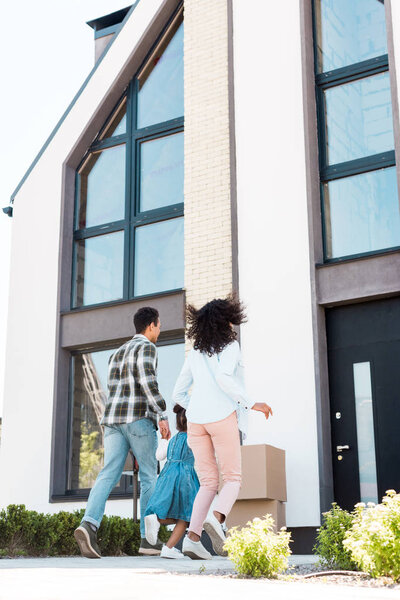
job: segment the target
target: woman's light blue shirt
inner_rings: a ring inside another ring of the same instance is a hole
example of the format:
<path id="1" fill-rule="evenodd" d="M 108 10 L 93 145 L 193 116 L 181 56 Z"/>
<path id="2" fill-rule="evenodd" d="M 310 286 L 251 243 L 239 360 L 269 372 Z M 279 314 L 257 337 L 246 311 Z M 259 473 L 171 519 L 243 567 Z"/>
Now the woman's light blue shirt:
<path id="1" fill-rule="evenodd" d="M 236 409 L 239 417 L 253 406 L 255 402 L 249 399 L 246 392 L 244 382 L 244 375 L 240 348 L 238 342 L 234 341 L 223 349 L 221 353 L 210 356 L 193 349 L 189 352 L 175 386 L 173 394 L 173 401 L 186 409 L 186 415 L 189 422 L 201 424 L 219 421 L 230 415 Z M 242 431 L 246 428 L 240 426 L 243 419 L 239 418 L 239 427 Z M 191 394 L 188 392 L 193 385 Z"/>

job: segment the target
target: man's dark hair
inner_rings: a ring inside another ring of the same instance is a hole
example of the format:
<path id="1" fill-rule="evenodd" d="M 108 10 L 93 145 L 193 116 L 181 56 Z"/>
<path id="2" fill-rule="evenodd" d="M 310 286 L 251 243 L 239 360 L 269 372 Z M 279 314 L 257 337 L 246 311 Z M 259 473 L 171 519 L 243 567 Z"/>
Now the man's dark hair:
<path id="1" fill-rule="evenodd" d="M 229 344 L 236 339 L 237 335 L 235 331 L 231 328 L 231 324 L 238 325 L 246 321 L 245 309 L 239 299 L 233 293 L 225 299 L 215 299 L 209 302 L 198 310 L 188 304 L 186 311 L 187 320 L 189 327 L 187 334 L 189 338 L 193 340 L 194 348 L 210 356 L 220 352 Z"/>
<path id="2" fill-rule="evenodd" d="M 158 324 L 159 316 L 159 312 L 155 308 L 149 307 L 141 307 L 135 314 L 133 319 L 135 328 L 137 334 L 143 333 L 150 324 L 153 323 L 156 325 Z"/>

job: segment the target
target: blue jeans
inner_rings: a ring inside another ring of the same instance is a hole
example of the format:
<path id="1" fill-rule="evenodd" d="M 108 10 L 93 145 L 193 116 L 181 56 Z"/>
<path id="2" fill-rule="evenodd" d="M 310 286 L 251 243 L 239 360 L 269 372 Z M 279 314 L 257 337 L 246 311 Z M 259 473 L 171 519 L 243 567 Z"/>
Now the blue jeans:
<path id="1" fill-rule="evenodd" d="M 157 462 L 155 455 L 157 444 L 157 437 L 155 425 L 150 419 L 144 418 L 131 423 L 108 426 L 104 426 L 104 466 L 100 472 L 90 493 L 85 513 L 83 519 L 99 527 L 105 510 L 105 504 L 112 490 L 120 479 L 129 449 L 131 449 L 139 464 L 140 476 L 140 527 L 141 537 L 145 538 L 144 516 L 147 504 L 155 488 L 157 477 Z"/>

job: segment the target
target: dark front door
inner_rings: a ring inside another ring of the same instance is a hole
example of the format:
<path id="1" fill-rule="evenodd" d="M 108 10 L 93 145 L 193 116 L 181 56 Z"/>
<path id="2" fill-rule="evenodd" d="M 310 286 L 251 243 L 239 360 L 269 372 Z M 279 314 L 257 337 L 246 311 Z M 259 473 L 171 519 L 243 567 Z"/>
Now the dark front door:
<path id="1" fill-rule="evenodd" d="M 333 465 L 335 500 L 342 508 L 351 509 L 359 501 L 379 502 L 387 489 L 400 490 L 400 297 L 392 299 L 340 307 L 326 310 L 330 390 Z"/>

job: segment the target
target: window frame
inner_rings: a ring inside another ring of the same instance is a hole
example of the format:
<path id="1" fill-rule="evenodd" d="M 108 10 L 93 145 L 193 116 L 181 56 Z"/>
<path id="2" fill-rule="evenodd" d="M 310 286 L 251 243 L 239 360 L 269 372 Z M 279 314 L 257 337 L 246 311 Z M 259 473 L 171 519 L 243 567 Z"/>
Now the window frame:
<path id="1" fill-rule="evenodd" d="M 138 225 L 145 225 L 184 216 L 184 202 L 178 203 L 142 212 L 139 211 L 140 193 L 140 155 L 139 146 L 142 141 L 160 138 L 177 133 L 184 132 L 184 115 L 170 120 L 140 128 L 137 127 L 137 102 L 139 91 L 139 77 L 150 58 L 175 23 L 183 19 L 183 10 L 181 6 L 170 20 L 146 56 L 93 142 L 87 150 L 76 171 L 73 228 L 73 237 L 70 309 L 75 311 L 145 298 L 163 295 L 181 291 L 183 287 L 142 295 L 134 295 L 134 269 L 135 259 L 134 254 L 135 230 Z M 79 212 L 81 171 L 92 154 L 124 144 L 125 146 L 125 218 L 120 220 L 89 227 L 79 228 Z M 77 281 L 77 241 L 123 230 L 124 236 L 123 282 L 123 292 L 122 297 L 99 303 L 76 305 Z M 105 132 L 124 102 L 126 106 L 126 133 L 101 139 Z"/>
<path id="2" fill-rule="evenodd" d="M 325 90 L 358 80 L 364 79 L 370 76 L 386 72 L 390 75 L 388 53 L 382 55 L 325 72 L 318 72 L 318 42 L 316 8 L 316 0 L 311 0 L 312 6 L 314 65 L 316 107 L 318 142 L 320 193 L 320 203 L 322 227 L 323 261 L 326 264 L 342 262 L 363 257 L 383 254 L 400 250 L 400 245 L 386 248 L 337 257 L 329 257 L 327 246 L 327 230 L 324 186 L 331 181 L 396 166 L 395 149 L 343 162 L 329 165 L 327 161 L 327 134 L 326 129 Z M 393 104 L 392 106 L 392 121 L 393 119 Z"/>
<path id="3" fill-rule="evenodd" d="M 72 439 L 73 429 L 72 425 L 73 419 L 73 412 L 74 370 L 74 357 L 80 355 L 95 352 L 116 349 L 126 342 L 121 342 L 116 345 L 114 341 L 97 345 L 89 346 L 71 351 L 69 358 L 68 404 L 67 433 L 66 462 L 65 491 L 65 495 L 58 495 L 54 497 L 57 501 L 66 500 L 86 500 L 92 488 L 80 488 L 70 489 L 71 463 Z M 112 499 L 131 499 L 133 491 L 133 483 L 132 476 L 126 475 L 121 475 L 122 484 L 120 488 L 115 487 L 111 492 L 109 498 Z M 180 332 L 174 335 L 171 333 L 165 334 L 157 343 L 157 348 L 165 346 L 171 346 L 185 343 L 184 332 Z M 140 483 L 139 481 L 138 496 L 140 496 Z M 132 339 L 128 337 L 125 341 Z"/>

